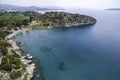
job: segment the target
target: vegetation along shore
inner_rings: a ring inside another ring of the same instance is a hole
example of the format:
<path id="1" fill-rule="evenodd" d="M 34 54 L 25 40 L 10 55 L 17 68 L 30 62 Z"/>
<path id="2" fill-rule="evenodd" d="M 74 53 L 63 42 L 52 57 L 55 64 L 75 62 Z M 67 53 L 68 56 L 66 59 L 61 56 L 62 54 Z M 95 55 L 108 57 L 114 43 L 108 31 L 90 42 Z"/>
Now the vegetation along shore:
<path id="1" fill-rule="evenodd" d="M 89 25 L 94 24 L 98 21 L 96 19 L 90 16 L 77 14 L 73 14 L 65 12 L 47 12 L 43 14 L 36 12 L 9 12 L 3 11 L 5 12 L 0 12 L 0 80 L 30 80 L 33 76 L 35 68 L 35 65 L 36 64 L 32 63 L 32 56 L 28 54 L 25 56 L 22 55 L 22 52 L 20 46 L 17 44 L 21 44 L 18 42 L 16 42 L 11 39 L 11 38 L 17 34 L 22 33 L 22 32 L 30 30 L 32 28 L 45 28 L 62 27 L 71 27 L 83 25 Z"/>

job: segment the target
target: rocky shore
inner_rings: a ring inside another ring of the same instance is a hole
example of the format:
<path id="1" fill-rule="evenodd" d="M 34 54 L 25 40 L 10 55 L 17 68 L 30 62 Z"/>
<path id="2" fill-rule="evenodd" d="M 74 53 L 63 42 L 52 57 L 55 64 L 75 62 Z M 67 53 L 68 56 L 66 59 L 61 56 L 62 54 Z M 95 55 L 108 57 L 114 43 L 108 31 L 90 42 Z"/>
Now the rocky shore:
<path id="1" fill-rule="evenodd" d="M 31 79 L 33 76 L 35 68 L 36 68 L 34 63 L 32 63 L 32 58 L 28 58 L 30 57 L 26 55 L 27 56 L 23 56 L 22 53 L 21 48 L 17 45 L 15 41 L 11 40 L 8 40 L 8 43 L 11 44 L 13 49 L 16 53 L 17 54 L 21 56 L 21 60 L 24 65 L 26 65 L 25 69 L 26 67 L 25 71 L 21 77 L 16 80 L 22 80 L 26 79 L 27 80 L 31 80 Z"/>
<path id="2" fill-rule="evenodd" d="M 22 55 L 22 53 L 21 49 L 17 44 L 16 42 L 11 39 L 12 37 L 20 33 L 30 30 L 31 29 L 27 29 L 23 28 L 24 29 L 20 29 L 16 31 L 13 31 L 13 33 L 8 35 L 5 39 L 12 47 L 8 48 L 8 52 L 11 52 L 9 51 L 14 50 L 16 55 L 17 54 L 22 58 L 20 58 L 22 63 L 25 65 L 25 69 L 21 77 L 16 78 L 15 80 L 31 80 L 34 74 L 36 66 L 35 67 L 35 63 L 32 62 L 32 56 L 29 54 L 28 54 L 25 56 Z M 10 72 L 2 71 L 0 71 L 0 80 L 12 80 L 10 77 Z"/>

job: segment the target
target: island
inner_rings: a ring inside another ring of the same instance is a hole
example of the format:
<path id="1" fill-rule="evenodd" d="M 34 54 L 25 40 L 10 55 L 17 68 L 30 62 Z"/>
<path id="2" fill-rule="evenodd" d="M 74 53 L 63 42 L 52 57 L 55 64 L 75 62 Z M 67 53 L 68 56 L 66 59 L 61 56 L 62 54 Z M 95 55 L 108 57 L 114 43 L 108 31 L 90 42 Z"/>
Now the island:
<path id="1" fill-rule="evenodd" d="M 108 8 L 110 9 L 105 9 L 108 10 L 120 10 L 120 8 Z"/>
<path id="2" fill-rule="evenodd" d="M 36 12 L 27 11 L 27 12 L 14 12 L 2 11 L 4 12 L 0 12 L 0 79 L 5 80 L 30 80 L 33 76 L 35 69 L 35 65 L 32 61 L 32 56 L 28 54 L 25 56 L 23 56 L 22 51 L 19 45 L 20 45 L 20 42 L 16 42 L 11 39 L 11 38 L 17 34 L 21 33 L 22 32 L 30 30 L 32 28 L 46 28 L 63 27 L 73 27 L 78 26 L 80 27 L 84 25 L 91 25 L 96 23 L 97 21 L 96 19 L 90 16 L 78 14 L 74 14 L 65 12 L 47 12 L 43 14 Z M 64 67 L 64 63 L 60 63 L 60 64 L 59 68 L 63 70 L 65 69 Z M 51 49 L 47 49 L 50 51 L 51 51 Z"/>

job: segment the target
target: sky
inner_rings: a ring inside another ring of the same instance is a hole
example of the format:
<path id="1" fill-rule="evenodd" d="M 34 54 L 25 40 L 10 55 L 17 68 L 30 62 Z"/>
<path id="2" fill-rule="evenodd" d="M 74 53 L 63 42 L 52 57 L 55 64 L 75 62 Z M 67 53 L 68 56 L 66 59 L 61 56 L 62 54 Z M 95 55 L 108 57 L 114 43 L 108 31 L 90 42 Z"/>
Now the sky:
<path id="1" fill-rule="evenodd" d="M 83 8 L 98 9 L 114 8 L 120 8 L 120 0 L 0 0 L 0 4 L 8 4 L 12 5 L 27 6 L 50 6 L 65 7 L 63 8 L 67 7 L 70 7 Z"/>

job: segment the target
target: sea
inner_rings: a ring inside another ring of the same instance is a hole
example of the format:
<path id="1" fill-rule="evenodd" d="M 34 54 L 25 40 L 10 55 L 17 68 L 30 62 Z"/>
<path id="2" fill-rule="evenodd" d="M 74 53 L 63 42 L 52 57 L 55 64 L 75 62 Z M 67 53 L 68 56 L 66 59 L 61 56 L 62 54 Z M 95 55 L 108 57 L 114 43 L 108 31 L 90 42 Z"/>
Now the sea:
<path id="1" fill-rule="evenodd" d="M 86 9 L 82 10 L 81 9 L 73 10 L 69 9 L 71 10 L 63 10 L 66 12 L 76 13 L 88 15 L 93 17 L 97 19 L 97 23 L 93 25 L 81 26 L 65 28 L 61 27 L 62 28 L 42 29 L 36 29 L 21 33 L 14 37 L 13 36 L 13 40 L 22 42 L 21 43 L 21 47 L 24 51 L 24 55 L 27 54 L 31 54 L 33 57 L 33 62 L 36 63 L 37 69 L 36 67 L 36 72 L 34 75 L 33 80 L 120 80 L 120 10 L 90 10 Z"/>

